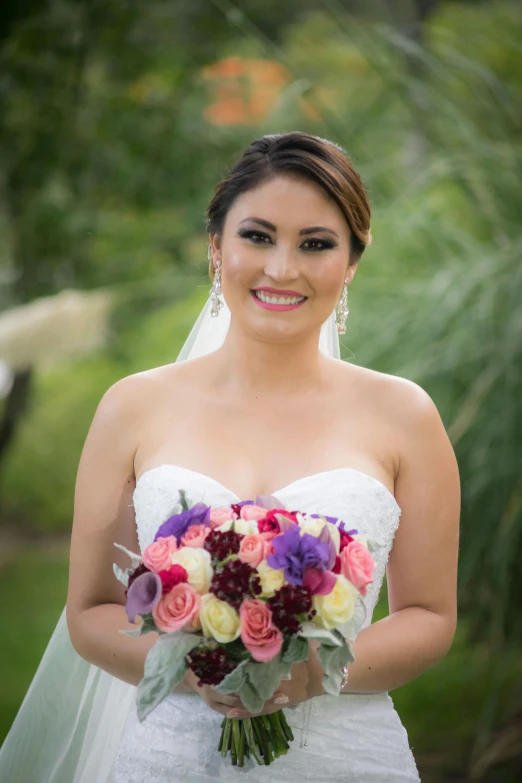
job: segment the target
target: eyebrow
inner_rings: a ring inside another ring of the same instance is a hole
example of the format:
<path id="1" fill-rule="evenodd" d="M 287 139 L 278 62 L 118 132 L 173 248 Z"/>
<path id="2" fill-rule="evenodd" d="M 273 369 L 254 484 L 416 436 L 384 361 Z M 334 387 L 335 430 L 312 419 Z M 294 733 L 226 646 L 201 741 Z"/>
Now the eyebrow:
<path id="1" fill-rule="evenodd" d="M 338 234 L 330 228 L 318 226 L 302 229 L 299 233 L 299 235 L 307 235 L 318 232 L 326 232 L 331 234 L 338 238 Z M 254 217 L 250 217 L 240 221 L 240 225 L 245 222 L 253 222 L 265 227 L 274 232 L 277 232 L 277 227 L 270 222 L 260 218 Z"/>

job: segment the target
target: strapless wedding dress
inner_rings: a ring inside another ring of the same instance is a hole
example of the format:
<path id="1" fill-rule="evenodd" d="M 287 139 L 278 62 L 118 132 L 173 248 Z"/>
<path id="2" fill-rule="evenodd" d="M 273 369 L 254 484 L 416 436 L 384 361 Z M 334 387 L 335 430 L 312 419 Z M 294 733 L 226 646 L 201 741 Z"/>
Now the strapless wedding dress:
<path id="1" fill-rule="evenodd" d="M 261 767 L 249 760 L 243 768 L 232 767 L 229 758 L 223 759 L 217 751 L 222 716 L 208 707 L 197 693 L 173 693 L 142 722 L 138 721 L 135 706 L 131 708 L 111 771 L 111 783 L 212 783 L 219 781 L 245 780 L 249 783 L 320 783 L 412 783 L 420 780 L 407 735 L 388 693 L 325 695 L 284 711 L 295 738 L 287 755 L 276 760 L 268 767 Z M 386 543 L 376 554 L 375 579 L 365 599 L 368 625 L 376 603 L 401 512 L 400 508 L 391 492 L 378 480 L 354 469 L 341 468 L 302 478 L 273 493 L 288 509 L 337 516 L 362 533 Z M 171 512 L 178 499 L 178 488 L 185 488 L 191 502 L 203 501 L 210 505 L 228 505 L 241 499 L 215 480 L 198 472 L 172 465 L 165 465 L 145 472 L 136 485 L 134 501 L 141 552 L 153 541 L 157 528 Z"/>

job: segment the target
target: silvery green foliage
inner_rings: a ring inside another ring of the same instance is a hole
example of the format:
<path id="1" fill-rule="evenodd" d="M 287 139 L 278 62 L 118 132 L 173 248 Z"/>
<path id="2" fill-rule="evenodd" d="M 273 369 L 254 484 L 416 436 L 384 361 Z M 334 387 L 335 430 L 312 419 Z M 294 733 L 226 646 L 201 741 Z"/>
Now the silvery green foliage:
<path id="1" fill-rule="evenodd" d="M 282 662 L 289 664 L 289 669 L 292 664 L 308 661 L 309 656 L 309 648 L 307 640 L 299 636 L 296 636 L 291 638 L 287 651 L 284 654 L 282 658 Z"/>
<path id="2" fill-rule="evenodd" d="M 212 686 L 215 690 L 223 694 L 238 693 L 243 684 L 246 680 L 246 673 L 245 668 L 249 660 L 243 660 L 233 671 L 226 675 L 224 679 L 218 685 Z"/>
<path id="3" fill-rule="evenodd" d="M 134 636 L 140 636 L 153 631 L 157 631 L 152 615 L 144 615 L 142 624 L 138 628 L 129 630 L 119 630 L 118 632 L 125 635 Z"/>
<path id="4" fill-rule="evenodd" d="M 114 546 L 121 550 L 130 557 L 131 561 L 131 566 L 133 570 L 139 566 L 141 562 L 141 555 L 136 554 L 132 552 L 122 545 L 118 543 L 114 543 Z"/>
<path id="5" fill-rule="evenodd" d="M 337 629 L 344 638 L 349 640 L 354 641 L 361 629 L 367 617 L 367 612 L 365 604 L 362 598 L 358 598 L 352 617 L 348 622 L 338 627 Z"/>
<path id="6" fill-rule="evenodd" d="M 372 553 L 376 551 L 385 546 L 385 543 L 379 540 L 370 538 L 367 538 L 366 544 L 369 551 Z"/>
<path id="7" fill-rule="evenodd" d="M 335 646 L 323 644 L 319 646 L 317 651 L 318 659 L 324 671 L 324 675 L 322 684 L 327 693 L 333 695 L 339 695 L 342 678 L 342 668 L 347 664 L 355 660 L 351 646 L 339 634 L 338 638 L 341 643 Z"/>
<path id="8" fill-rule="evenodd" d="M 156 643 L 149 651 L 145 661 L 144 676 L 137 688 L 137 710 L 139 722 L 143 722 L 149 713 L 157 707 L 183 678 L 188 668 L 186 655 L 202 641 L 199 635 L 178 632 L 170 634 L 162 634 Z"/>
<path id="9" fill-rule="evenodd" d="M 247 678 L 243 684 L 239 692 L 240 697 L 245 709 L 252 713 L 258 713 L 263 709 L 264 701 L 258 693 L 254 686 L 253 686 Z"/>
<path id="10" fill-rule="evenodd" d="M 281 655 L 279 654 L 271 660 L 263 663 L 251 661 L 246 665 L 246 671 L 249 682 L 263 701 L 271 697 L 280 684 L 282 672 L 281 667 Z"/>
<path id="11" fill-rule="evenodd" d="M 129 577 L 132 572 L 133 572 L 134 568 L 122 570 L 116 563 L 113 563 L 113 570 L 115 575 L 120 582 L 126 587 L 128 587 Z"/>
<path id="12" fill-rule="evenodd" d="M 298 635 L 306 639 L 314 639 L 326 644 L 337 646 L 341 644 L 338 637 L 335 633 L 309 622 L 303 623 Z"/>

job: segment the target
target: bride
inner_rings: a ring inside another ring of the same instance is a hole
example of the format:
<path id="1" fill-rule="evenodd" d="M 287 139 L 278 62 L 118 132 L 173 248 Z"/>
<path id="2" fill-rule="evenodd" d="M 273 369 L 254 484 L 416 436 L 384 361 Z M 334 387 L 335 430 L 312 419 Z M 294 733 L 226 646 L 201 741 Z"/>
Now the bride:
<path id="1" fill-rule="evenodd" d="M 109 389 L 99 404 L 83 450 L 77 476 L 67 604 L 0 755 L 0 779 L 21 783 L 136 783 L 229 781 L 241 775 L 248 781 L 300 781 L 407 782 L 420 780 L 406 733 L 388 692 L 410 681 L 446 656 L 455 631 L 460 484 L 455 456 L 433 401 L 416 383 L 340 360 L 338 339 L 348 315 L 347 292 L 370 237 L 370 208 L 361 180 L 343 150 L 333 143 L 299 131 L 254 140 L 216 191 L 207 213 L 212 292 L 176 363 L 128 376 Z M 354 644 L 355 661 L 348 666 L 348 679 L 339 698 L 325 694 L 314 646 L 309 662 L 296 665 L 263 710 L 267 713 L 283 707 L 296 738 L 288 754 L 267 767 L 235 768 L 216 751 L 223 716 L 249 716 L 236 695 L 222 696 L 209 686 L 199 688 L 191 672 L 141 724 L 136 717 L 135 692 L 156 633 L 132 638 L 117 631 L 134 627 L 126 619 L 124 589 L 113 574 L 113 561 L 125 569 L 130 563 L 112 542 L 139 553 L 153 540 L 156 529 L 176 504 L 180 487 L 192 500 L 220 506 L 273 493 L 287 508 L 336 515 L 384 544 L 377 553 L 374 580 L 365 599 L 367 618 Z M 389 617 L 370 623 L 385 571 L 388 579 Z"/>

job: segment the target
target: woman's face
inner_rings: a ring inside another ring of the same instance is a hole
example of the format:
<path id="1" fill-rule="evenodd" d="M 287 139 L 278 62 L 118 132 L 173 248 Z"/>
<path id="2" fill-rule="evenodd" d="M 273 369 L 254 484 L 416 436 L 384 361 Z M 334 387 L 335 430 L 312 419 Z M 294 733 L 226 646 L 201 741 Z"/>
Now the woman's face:
<path id="1" fill-rule="evenodd" d="M 266 341 L 288 340 L 318 330 L 336 307 L 345 279 L 352 280 L 357 264 L 349 266 L 350 230 L 341 210 L 321 187 L 303 178 L 279 175 L 237 198 L 227 215 L 222 236 L 210 236 L 214 261 L 221 259 L 221 283 L 224 297 L 235 321 L 253 334 Z M 282 295 L 286 297 L 282 304 L 265 300 Z"/>

